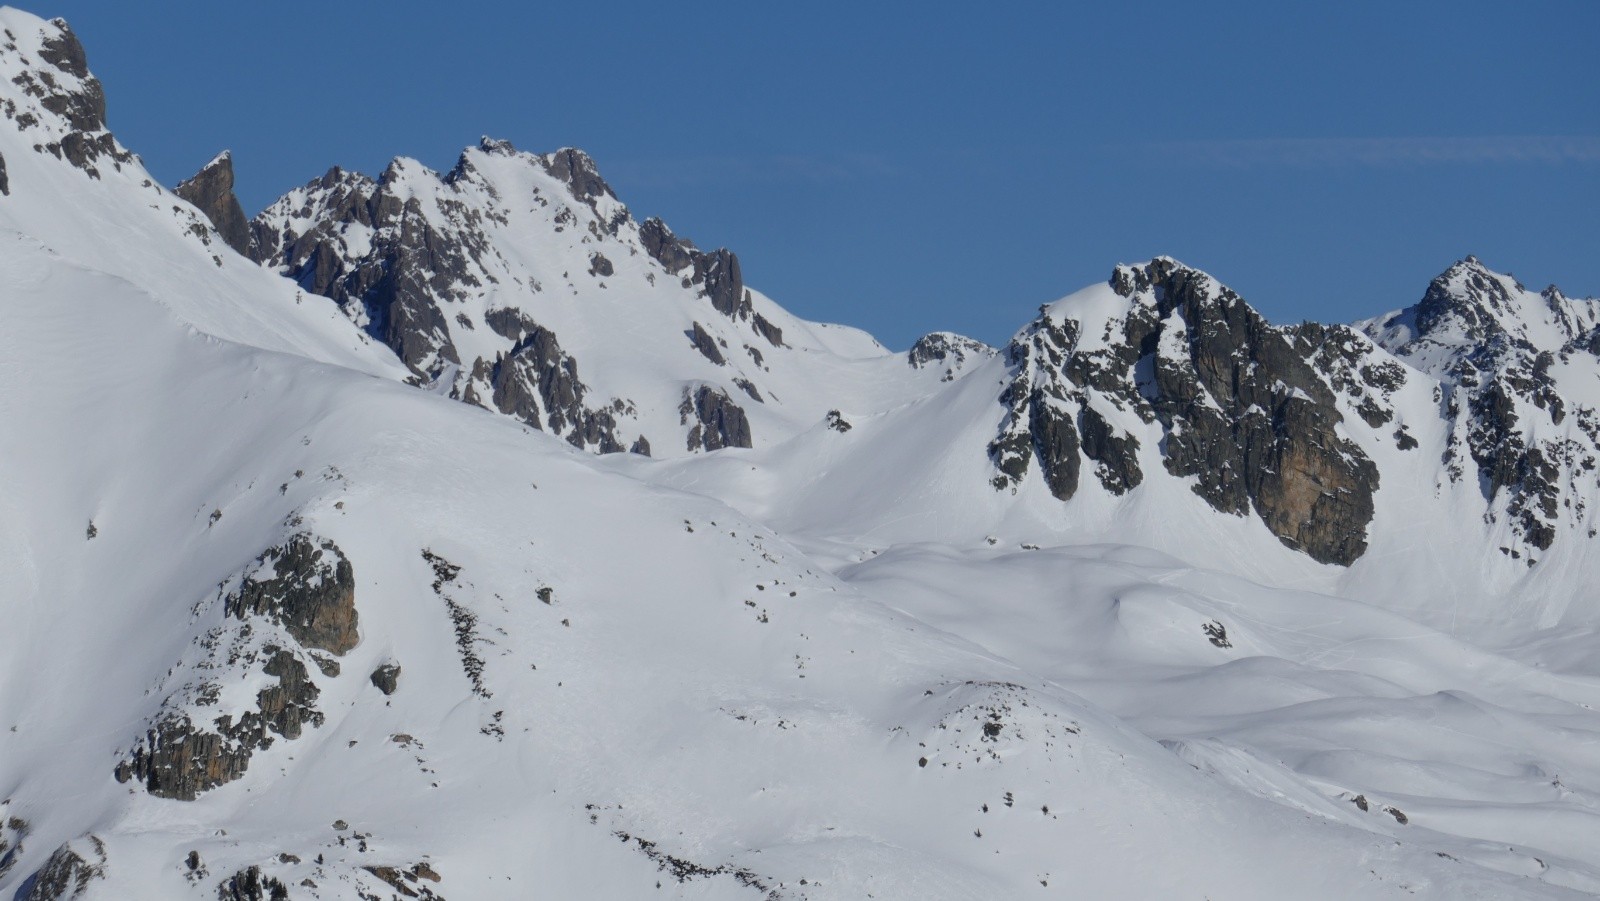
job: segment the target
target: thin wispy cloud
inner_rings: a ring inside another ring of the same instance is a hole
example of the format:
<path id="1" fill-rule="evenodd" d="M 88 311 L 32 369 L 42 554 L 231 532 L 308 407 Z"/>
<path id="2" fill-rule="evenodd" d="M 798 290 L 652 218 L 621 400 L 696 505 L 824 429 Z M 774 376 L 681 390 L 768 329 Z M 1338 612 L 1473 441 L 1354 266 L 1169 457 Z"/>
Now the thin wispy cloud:
<path id="1" fill-rule="evenodd" d="M 776 154 L 757 156 L 728 156 L 618 160 L 605 163 L 604 169 L 608 177 L 620 182 L 643 186 L 674 188 L 713 183 L 771 183 L 794 182 L 823 184 L 897 175 L 899 171 L 887 157 L 875 154 Z"/>
<path id="2" fill-rule="evenodd" d="M 1248 168 L 1269 167 L 1314 168 L 1359 166 L 1370 167 L 1399 167 L 1450 164 L 1600 164 L 1600 136 L 1485 136 L 1479 137 L 1343 138 L 1217 140 L 1150 142 L 1135 145 L 1141 156 L 1150 162 L 1217 168 Z"/>

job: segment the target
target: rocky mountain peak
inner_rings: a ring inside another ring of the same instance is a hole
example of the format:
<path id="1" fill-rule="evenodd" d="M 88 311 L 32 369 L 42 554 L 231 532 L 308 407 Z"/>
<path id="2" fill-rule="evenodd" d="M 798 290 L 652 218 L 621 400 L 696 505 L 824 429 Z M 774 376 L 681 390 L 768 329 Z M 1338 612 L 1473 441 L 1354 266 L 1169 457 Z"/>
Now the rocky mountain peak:
<path id="1" fill-rule="evenodd" d="M 593 159 L 581 150 L 568 147 L 542 157 L 544 166 L 547 172 L 567 185 L 576 199 L 587 203 L 602 197 L 616 198 L 610 187 L 601 176 Z"/>
<path id="2" fill-rule="evenodd" d="M 1343 421 L 1331 377 L 1311 363 L 1327 333 L 1309 337 L 1270 324 L 1230 289 L 1203 272 L 1163 256 L 1141 265 L 1115 267 L 1106 292 L 1089 292 L 1046 309 L 1006 348 L 1012 378 L 998 400 L 1008 411 L 990 450 L 997 489 L 1018 487 L 1035 459 L 1053 496 L 1067 501 L 1080 489 L 1080 469 L 1091 465 L 1102 489 L 1119 496 L 1143 483 L 1152 451 L 1170 475 L 1191 481 L 1192 490 L 1217 511 L 1243 516 L 1253 513 L 1285 544 L 1326 563 L 1349 564 L 1365 552 L 1378 471 L 1360 448 L 1337 431 Z"/>
<path id="3" fill-rule="evenodd" d="M 174 190 L 177 195 L 195 206 L 210 220 L 226 244 L 242 255 L 250 255 L 251 233 L 250 224 L 234 192 L 234 174 L 231 151 L 224 150 L 204 166 L 191 178 L 179 183 Z"/>
<path id="4" fill-rule="evenodd" d="M 3 41 L 0 45 L 0 83 L 6 85 L 0 99 L 0 113 L 24 134 L 33 138 L 34 150 L 66 160 L 95 178 L 100 178 L 99 164 L 119 169 L 133 157 L 118 145 L 106 126 L 106 99 L 100 81 L 90 72 L 83 47 L 64 19 L 47 21 L 14 9 L 0 9 Z"/>
<path id="5" fill-rule="evenodd" d="M 1433 279 L 1419 303 L 1361 325 L 1378 343 L 1438 377 L 1454 380 L 1468 359 L 1477 360 L 1471 367 L 1480 369 L 1488 358 L 1511 353 L 1536 353 L 1538 349 L 1556 350 L 1591 332 L 1600 322 L 1594 303 L 1570 300 L 1552 287 L 1540 293 L 1531 292 L 1510 275 L 1496 273 L 1470 254 Z"/>

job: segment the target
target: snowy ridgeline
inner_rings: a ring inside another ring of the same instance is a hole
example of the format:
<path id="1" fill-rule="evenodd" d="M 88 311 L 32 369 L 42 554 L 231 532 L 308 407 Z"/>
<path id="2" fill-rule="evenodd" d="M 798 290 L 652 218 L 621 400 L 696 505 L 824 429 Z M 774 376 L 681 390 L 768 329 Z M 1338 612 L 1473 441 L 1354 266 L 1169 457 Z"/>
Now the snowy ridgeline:
<path id="1" fill-rule="evenodd" d="M 5 9 L 0 85 L 0 316 L 0 478 L 0 897 L 21 899 L 524 898 L 1580 897 L 1600 893 L 1600 827 L 1594 565 L 1596 319 L 1592 303 L 1532 292 L 1468 259 L 1440 276 L 1417 305 L 1350 327 L 1274 327 L 1205 273 L 1158 258 L 1046 307 L 1003 350 L 939 333 L 896 355 L 857 331 L 801 321 L 746 286 L 733 253 L 698 249 L 653 219 L 638 224 L 580 152 L 531 155 L 485 140 L 443 176 L 402 159 L 376 179 L 335 170 L 247 221 L 233 200 L 226 154 L 171 194 L 106 132 L 102 94 L 66 26 Z"/>

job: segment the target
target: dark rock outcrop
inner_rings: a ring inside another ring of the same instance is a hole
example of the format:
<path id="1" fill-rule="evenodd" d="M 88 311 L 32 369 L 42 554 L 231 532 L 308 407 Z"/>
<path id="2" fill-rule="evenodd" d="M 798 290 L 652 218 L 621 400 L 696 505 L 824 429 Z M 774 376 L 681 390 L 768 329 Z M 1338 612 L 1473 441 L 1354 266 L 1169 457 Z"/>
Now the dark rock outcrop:
<path id="1" fill-rule="evenodd" d="M 1254 512 L 1280 540 L 1324 563 L 1350 564 L 1364 552 L 1378 478 L 1376 466 L 1336 429 L 1343 420 L 1328 379 L 1307 360 L 1321 349 L 1316 337 L 1270 326 L 1232 291 L 1170 259 L 1158 259 L 1143 267 L 1118 267 L 1109 283 L 1129 303 L 1125 313 L 1104 323 L 1093 350 L 1079 349 L 1082 322 L 1047 309 L 1006 348 L 1013 375 L 999 399 L 1008 412 L 989 448 L 999 489 L 1019 484 L 1035 460 L 1052 495 L 1066 501 L 1079 490 L 1082 459 L 1093 461 L 1097 479 L 1108 492 L 1122 495 L 1147 477 L 1138 463 L 1139 439 L 1116 425 L 1102 410 L 1118 410 L 1161 427 L 1163 464 L 1171 475 L 1193 480 L 1193 490 L 1216 510 L 1241 516 Z"/>
<path id="2" fill-rule="evenodd" d="M 321 209 L 277 210 L 290 223 L 305 222 L 303 234 L 264 212 L 252 224 L 252 255 L 258 262 L 278 268 L 309 292 L 329 297 L 347 309 L 373 337 L 388 345 L 419 378 L 429 378 L 448 364 L 460 364 L 441 306 L 484 285 L 480 259 L 488 250 L 481 232 L 442 233 L 423 212 L 420 200 L 397 187 L 401 177 L 398 161 L 377 181 L 334 168 L 302 192 L 317 199 Z M 359 257 L 349 252 L 339 228 L 349 222 L 371 230 L 370 248 Z M 461 216 L 469 219 L 475 214 L 457 201 L 443 201 Z"/>
<path id="3" fill-rule="evenodd" d="M 701 385 L 692 390 L 686 388 L 679 408 L 681 425 L 694 422 L 688 433 L 687 446 L 689 450 L 715 450 L 727 447 L 752 447 L 752 438 L 747 417 L 743 409 L 736 404 L 720 389 L 707 385 Z"/>
<path id="4" fill-rule="evenodd" d="M 235 718 L 231 713 L 216 718 L 213 731 L 196 726 L 187 714 L 169 713 L 153 724 L 129 757 L 117 765 L 113 774 L 120 783 L 136 780 L 153 796 L 178 800 L 193 800 L 204 792 L 240 778 L 246 771 L 254 751 L 269 749 L 276 736 L 292 741 L 300 736 L 305 725 L 322 725 L 325 717 L 314 707 L 320 693 L 303 662 L 290 650 L 268 646 L 264 672 L 278 680 L 258 693 L 256 707 Z"/>
<path id="5" fill-rule="evenodd" d="M 132 154 L 121 148 L 106 127 L 106 101 L 100 82 L 89 72 L 83 48 L 65 21 L 57 18 L 48 23 L 39 48 L 39 64 L 22 70 L 11 79 L 23 92 L 32 108 L 20 111 L 8 102 L 4 112 L 24 134 L 36 133 L 35 150 L 69 162 L 93 178 L 100 178 L 99 164 L 105 161 L 116 169 L 133 160 Z"/>
<path id="6" fill-rule="evenodd" d="M 676 236 L 662 220 L 653 217 L 647 219 L 641 224 L 639 233 L 642 244 L 648 255 L 660 263 L 667 272 L 675 274 L 691 265 L 698 251 L 692 242 Z"/>
<path id="7" fill-rule="evenodd" d="M 202 793 L 240 778 L 246 770 L 252 753 L 251 749 L 230 741 L 223 735 L 197 728 L 186 716 L 170 716 L 159 721 L 148 730 L 144 740 L 127 759 L 119 763 L 114 772 L 117 781 L 124 783 L 136 780 L 153 796 L 188 801 L 196 798 Z"/>
<path id="8" fill-rule="evenodd" d="M 943 381 L 952 381 L 955 375 L 973 361 L 989 357 L 995 353 L 994 349 L 983 343 L 951 332 L 935 332 L 920 337 L 907 352 L 907 362 L 914 369 L 937 367 L 944 369 Z"/>
<path id="9" fill-rule="evenodd" d="M 743 283 L 740 265 L 737 256 L 727 249 L 719 249 L 708 253 L 697 254 L 693 260 L 694 269 L 691 282 L 702 287 L 702 292 L 711 302 L 714 309 L 728 318 L 748 319 L 753 311 L 751 301 Z"/>
<path id="10" fill-rule="evenodd" d="M 103 131 L 106 127 L 106 99 L 100 82 L 89 72 L 85 50 L 64 19 L 50 21 L 57 33 L 45 37 L 39 52 L 40 58 L 60 72 L 71 76 L 80 83 L 76 90 L 56 90 L 46 94 L 41 100 L 45 108 L 67 120 L 74 129 L 80 132 Z M 55 88 L 48 80 L 45 86 Z"/>
<path id="11" fill-rule="evenodd" d="M 0 879 L 4 878 L 15 866 L 23 851 L 23 843 L 30 830 L 29 823 L 17 816 L 0 816 Z M 0 803 L 0 815 L 5 814 L 8 803 Z"/>
<path id="12" fill-rule="evenodd" d="M 1097 464 L 1097 475 L 1101 483 L 1113 494 L 1123 494 L 1140 484 L 1144 477 L 1137 458 L 1140 447 L 1137 437 L 1116 430 L 1103 416 L 1091 407 L 1085 406 L 1080 413 L 1079 422 L 1082 449 L 1085 456 Z"/>
<path id="13" fill-rule="evenodd" d="M 1154 391 L 1149 403 L 1165 428 L 1165 463 L 1172 475 L 1196 478 L 1195 490 L 1218 510 L 1243 514 L 1252 508 L 1280 540 L 1321 562 L 1348 565 L 1366 551 L 1366 529 L 1373 516 L 1378 470 L 1358 447 L 1335 431 L 1343 419 L 1328 383 L 1307 361 L 1292 331 L 1272 327 L 1233 292 L 1195 271 L 1161 259 L 1143 268 L 1155 296 L 1156 330 L 1145 338 L 1154 338 Z M 1182 329 L 1168 339 L 1168 329 Z"/>
<path id="14" fill-rule="evenodd" d="M 237 591 L 228 595 L 224 603 L 227 615 L 241 619 L 258 615 L 279 623 L 304 647 L 322 649 L 340 656 L 354 647 L 359 640 L 353 567 L 333 542 L 301 533 L 291 537 L 284 546 L 267 550 L 246 575 Z"/>
<path id="15" fill-rule="evenodd" d="M 218 886 L 217 895 L 219 901 L 286 901 L 289 897 L 288 888 L 280 880 L 264 874 L 258 866 L 252 866 L 236 873 Z"/>
<path id="16" fill-rule="evenodd" d="M 1075 425 L 1077 398 L 1071 385 L 1059 377 L 1060 369 L 1075 350 L 1078 336 L 1076 324 L 1070 321 L 1057 322 L 1042 315 L 1007 347 L 1007 359 L 1013 368 L 1013 376 L 998 400 L 1008 409 L 997 437 L 989 444 L 989 454 L 998 472 L 992 483 L 998 488 L 1017 485 L 1025 476 L 1033 459 L 1037 459 L 1050 492 L 1060 500 L 1068 500 L 1077 492 L 1080 471 L 1079 440 Z"/>
<path id="17" fill-rule="evenodd" d="M 720 350 L 715 339 L 709 334 L 699 322 L 694 322 L 692 329 L 685 333 L 696 349 L 711 362 L 719 366 L 726 365 L 726 361 Z"/>
<path id="18" fill-rule="evenodd" d="M 563 351 L 555 334 L 513 309 L 492 310 L 486 318 L 493 331 L 515 342 L 508 354 L 494 361 L 487 374 L 494 408 L 540 429 L 564 436 L 568 442 L 579 448 L 591 447 L 602 453 L 616 453 L 625 449 L 617 436 L 616 414 L 624 411 L 625 403 L 615 400 L 609 409 L 592 409 L 586 405 L 588 390 L 579 377 L 576 360 Z"/>
<path id="19" fill-rule="evenodd" d="M 387 696 L 394 694 L 398 687 L 398 682 L 402 669 L 398 664 L 389 663 L 380 666 L 371 673 L 370 678 L 371 683 Z"/>
<path id="20" fill-rule="evenodd" d="M 82 854 L 71 842 L 58 848 L 40 869 L 25 879 L 13 897 L 17 901 L 68 901 L 84 894 L 89 888 L 92 881 L 104 878 L 106 862 L 105 846 L 101 840 L 92 835 L 79 844 L 87 845 Z M 93 861 L 86 858 L 84 852 L 93 857 Z"/>
<path id="21" fill-rule="evenodd" d="M 1563 530 L 1584 528 L 1584 515 L 1600 461 L 1600 412 L 1569 402 L 1556 383 L 1555 370 L 1576 356 L 1592 354 L 1600 328 L 1596 304 L 1569 300 L 1553 287 L 1535 295 L 1509 277 L 1493 273 L 1470 256 L 1433 279 L 1419 304 L 1367 326 L 1367 333 L 1394 353 L 1441 381 L 1441 413 L 1450 423 L 1445 451 L 1446 475 L 1454 482 L 1477 480 L 1491 521 L 1504 516 L 1516 538 L 1537 551 L 1550 548 Z M 1402 448 L 1416 441 L 1400 430 L 1395 439 Z M 1537 558 L 1517 552 L 1531 567 Z"/>
<path id="22" fill-rule="evenodd" d="M 601 176 L 593 160 L 583 151 L 572 148 L 566 148 L 543 157 L 544 168 L 552 176 L 566 184 L 575 199 L 592 205 L 595 200 L 604 197 L 614 197 L 612 190 Z"/>
<path id="23" fill-rule="evenodd" d="M 194 176 L 176 186 L 174 193 L 195 206 L 207 217 L 227 245 L 242 255 L 250 256 L 251 226 L 234 193 L 234 174 L 230 152 L 224 151 L 204 167 Z"/>

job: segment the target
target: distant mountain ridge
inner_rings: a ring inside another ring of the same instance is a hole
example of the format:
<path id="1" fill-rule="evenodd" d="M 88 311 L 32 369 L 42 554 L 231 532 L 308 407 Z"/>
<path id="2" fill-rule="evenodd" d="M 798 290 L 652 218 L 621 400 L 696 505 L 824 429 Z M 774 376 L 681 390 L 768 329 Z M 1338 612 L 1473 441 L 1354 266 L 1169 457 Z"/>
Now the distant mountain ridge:
<path id="1" fill-rule="evenodd" d="M 16 901 L 491 899 L 527 896 L 765 900 L 1116 897 L 1582 897 L 1600 893 L 1593 738 L 1600 737 L 1596 509 L 1600 494 L 1600 315 L 1596 303 L 1531 291 L 1469 257 L 1437 277 L 1417 304 L 1352 325 L 1273 325 L 1213 276 L 1168 257 L 1114 267 L 1108 279 L 1045 306 L 1002 348 L 939 331 L 897 354 L 858 330 L 799 319 L 749 285 L 733 251 L 701 249 L 654 218 L 638 222 L 581 150 L 531 154 L 484 138 L 444 174 L 402 157 L 375 178 L 334 168 L 248 219 L 234 197 L 227 151 L 169 192 L 107 129 L 104 93 L 67 23 L 0 8 L 0 370 L 0 893 Z"/>
<path id="2" fill-rule="evenodd" d="M 1467 457 L 1487 476 L 1486 518 L 1511 522 L 1514 540 L 1543 551 L 1582 516 L 1559 523 L 1596 451 L 1595 436 L 1585 427 L 1560 439 L 1530 439 L 1503 397 L 1520 396 L 1554 429 L 1565 417 L 1541 353 L 1570 359 L 1588 341 L 1600 348 L 1593 302 L 1568 300 L 1553 288 L 1534 296 L 1470 258 L 1440 274 L 1418 305 L 1387 317 L 1346 326 L 1272 326 L 1237 295 L 1201 271 L 1166 258 L 1117 269 L 1108 283 L 1132 305 L 1117 321 L 1053 323 L 1047 315 L 1024 329 L 1005 352 L 1016 373 L 998 401 L 1004 418 L 989 447 L 996 488 L 1015 488 L 1034 460 L 1051 494 L 1069 501 L 1085 468 L 1113 495 L 1132 490 L 1147 476 L 1139 461 L 1140 429 L 1114 428 L 1105 412 L 1127 412 L 1161 426 L 1162 469 L 1176 478 L 1196 478 L 1195 492 L 1221 513 L 1259 515 L 1277 537 L 1320 561 L 1348 565 L 1363 554 L 1382 473 L 1341 430 L 1383 431 L 1402 450 L 1417 442 L 1393 410 L 1392 395 L 1411 367 L 1471 394 L 1466 413 L 1443 407 L 1442 418 L 1461 422 L 1468 450 L 1451 445 L 1447 458 Z M 660 433 L 629 438 L 622 423 L 640 415 L 631 395 L 591 400 L 579 360 L 536 314 L 547 281 L 560 281 L 566 293 L 595 295 L 621 280 L 610 257 L 627 258 L 649 287 L 710 308 L 683 331 L 695 353 L 729 373 L 683 393 L 675 407 L 689 450 L 751 445 L 747 407 L 792 393 L 763 374 L 765 360 L 786 351 L 781 309 L 758 312 L 732 251 L 702 252 L 654 218 L 636 224 L 585 153 L 570 149 L 538 157 L 486 138 L 443 177 L 399 159 L 377 180 L 337 170 L 269 206 L 251 222 L 250 256 L 337 301 L 373 335 L 391 346 L 420 380 L 448 374 L 450 395 L 497 410 L 601 452 L 670 450 Z M 504 243 L 518 190 L 531 191 L 533 221 L 514 241 L 567 244 L 564 256 L 519 269 L 505 260 Z M 919 341 L 906 358 L 917 369 L 948 347 L 964 372 L 992 352 L 964 337 L 933 335 Z M 456 344 L 481 345 L 473 312 L 455 307 L 474 297 L 500 296 L 509 281 L 518 299 L 479 315 L 497 340 L 465 361 Z M 1497 388 L 1453 377 L 1469 359 L 1482 361 Z M 210 203 L 229 224 L 233 204 L 220 195 Z M 1453 482 L 1467 474 L 1458 460 L 1447 469 Z M 223 155 L 187 185 L 229 162 Z M 1078 351 L 1084 328 L 1102 329 Z M 510 186 L 532 172 L 541 184 Z"/>

